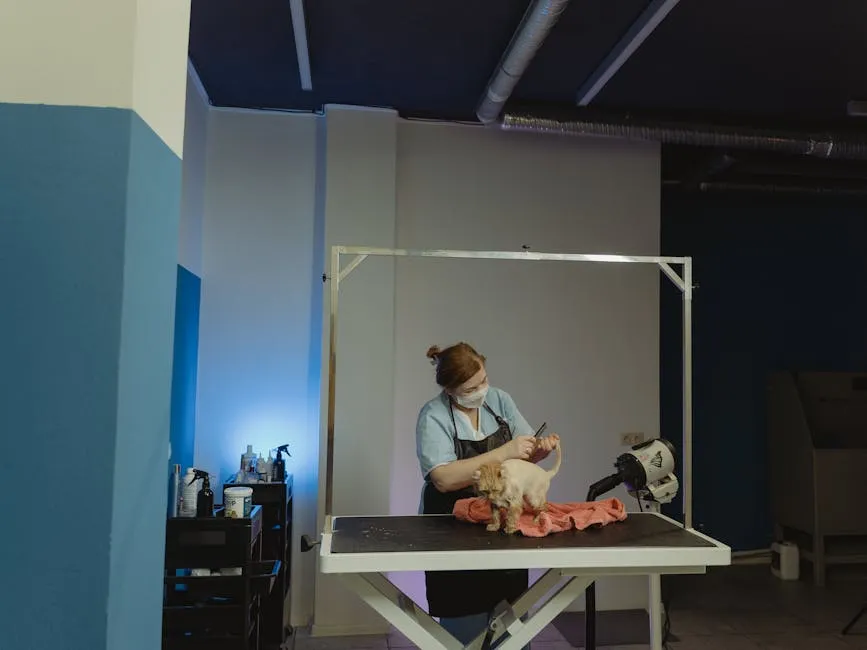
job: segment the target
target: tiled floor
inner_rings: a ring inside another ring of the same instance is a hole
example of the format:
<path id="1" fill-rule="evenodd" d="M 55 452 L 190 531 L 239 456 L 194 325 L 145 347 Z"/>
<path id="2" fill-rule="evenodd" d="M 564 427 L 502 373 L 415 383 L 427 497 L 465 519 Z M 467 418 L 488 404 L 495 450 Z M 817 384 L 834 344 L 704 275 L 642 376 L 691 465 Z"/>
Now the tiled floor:
<path id="1" fill-rule="evenodd" d="M 664 587 L 666 595 L 670 597 L 672 633 L 680 640 L 669 643 L 672 650 L 867 650 L 867 617 L 847 636 L 840 636 L 841 629 L 867 601 L 867 582 L 837 582 L 823 589 L 814 588 L 808 581 L 792 583 L 779 581 L 770 576 L 767 566 L 744 566 L 713 570 L 706 575 L 667 578 Z M 397 633 L 388 636 L 366 637 L 311 638 L 299 631 L 295 650 L 383 650 L 415 647 Z M 552 625 L 533 641 L 532 650 L 573 650 L 558 631 Z M 645 646 L 609 646 L 605 650 L 640 650 Z"/>

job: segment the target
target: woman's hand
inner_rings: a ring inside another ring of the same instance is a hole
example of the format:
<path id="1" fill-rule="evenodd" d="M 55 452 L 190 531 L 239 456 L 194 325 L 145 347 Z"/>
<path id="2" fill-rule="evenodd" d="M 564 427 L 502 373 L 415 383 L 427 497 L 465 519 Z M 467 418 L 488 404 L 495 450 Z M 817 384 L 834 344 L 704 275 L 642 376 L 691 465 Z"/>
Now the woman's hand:
<path id="1" fill-rule="evenodd" d="M 430 476 L 432 482 L 437 490 L 442 493 L 446 493 L 456 491 L 472 485 L 474 473 L 484 464 L 494 462 L 502 462 L 512 459 L 530 460 L 536 448 L 536 439 L 531 436 L 519 436 L 492 451 L 476 456 L 451 462 L 440 466 L 431 471 Z"/>
<path id="2" fill-rule="evenodd" d="M 544 459 L 556 448 L 559 443 L 559 437 L 556 433 L 533 440 L 535 443 L 535 447 L 530 459 L 534 463 L 538 462 Z"/>
<path id="3" fill-rule="evenodd" d="M 498 451 L 501 451 L 501 461 L 513 459 L 529 460 L 536 447 L 536 439 L 531 436 L 519 436 L 514 438 L 509 442 L 501 446 Z"/>

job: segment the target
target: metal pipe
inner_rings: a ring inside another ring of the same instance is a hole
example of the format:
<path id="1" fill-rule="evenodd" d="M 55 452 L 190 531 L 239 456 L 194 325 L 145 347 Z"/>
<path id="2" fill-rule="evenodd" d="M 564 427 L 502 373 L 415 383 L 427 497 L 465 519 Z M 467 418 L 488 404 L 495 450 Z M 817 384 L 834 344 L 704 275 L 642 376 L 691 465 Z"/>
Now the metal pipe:
<path id="1" fill-rule="evenodd" d="M 503 107 L 549 33 L 571 0 L 535 0 L 528 8 L 519 27 L 506 50 L 486 88 L 485 92 L 476 112 L 478 119 L 484 124 L 490 124 L 497 120 Z"/>
<path id="2" fill-rule="evenodd" d="M 684 145 L 765 151 L 830 159 L 867 160 L 867 138 L 823 133 L 808 133 L 743 126 L 680 123 L 663 121 L 653 118 L 643 118 L 633 115 L 604 115 L 597 112 L 585 113 L 580 109 L 576 109 L 573 116 L 541 116 L 521 111 L 511 111 L 504 114 L 500 124 L 503 130 L 582 136 L 595 136 L 654 142 L 673 145 Z"/>
<path id="3" fill-rule="evenodd" d="M 603 61 L 584 83 L 577 93 L 577 104 L 581 106 L 588 105 L 659 25 L 677 5 L 680 0 L 652 0 L 645 9 Z"/>
<path id="4" fill-rule="evenodd" d="M 303 0 L 290 0 L 290 12 L 294 38 L 296 47 L 296 54 L 302 91 L 312 91 L 312 77 L 307 36 L 306 22 L 304 10 Z"/>
<path id="5" fill-rule="evenodd" d="M 339 255 L 444 258 L 473 259 L 490 259 L 530 261 L 554 261 L 577 262 L 675 264 L 683 264 L 687 258 L 666 256 L 646 256 L 611 254 L 589 254 L 518 252 L 453 250 L 435 249 L 430 250 L 412 249 L 392 249 L 357 246 L 339 246 L 335 247 Z"/>
<path id="6" fill-rule="evenodd" d="M 703 192 L 752 192 L 766 194 L 787 194 L 829 196 L 867 196 L 867 182 L 862 187 L 830 184 L 826 185 L 821 185 L 805 183 L 791 184 L 732 182 L 713 181 L 698 183 L 698 189 Z"/>
<path id="7" fill-rule="evenodd" d="M 585 592 L 585 631 L 584 650 L 596 650 L 596 621 L 597 617 L 596 610 L 596 585 L 595 581 L 586 587 Z"/>
<path id="8" fill-rule="evenodd" d="M 340 253 L 338 248 L 333 247 L 331 256 L 330 285 L 329 345 L 329 368 L 327 414 L 326 447 L 325 513 L 328 517 L 333 514 L 333 474 L 335 425 L 336 379 L 337 318 L 340 275 Z"/>
<path id="9" fill-rule="evenodd" d="M 683 420 L 682 424 L 683 432 L 683 502 L 684 524 L 685 528 L 693 529 L 693 515 L 692 511 L 693 501 L 692 487 L 693 483 L 693 461 L 692 457 L 693 445 L 693 379 L 692 348 L 693 320 L 692 316 L 693 282 L 692 258 L 687 258 L 683 266 L 683 282 L 682 307 L 683 329 L 682 340 L 683 352 L 682 365 L 683 399 L 682 403 L 683 413 Z"/>

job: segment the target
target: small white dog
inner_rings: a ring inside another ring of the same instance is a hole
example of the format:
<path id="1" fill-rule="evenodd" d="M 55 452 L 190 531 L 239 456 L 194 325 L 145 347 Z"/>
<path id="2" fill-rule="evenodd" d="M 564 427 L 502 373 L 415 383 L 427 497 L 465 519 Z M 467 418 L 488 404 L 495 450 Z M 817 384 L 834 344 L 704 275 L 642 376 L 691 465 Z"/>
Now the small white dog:
<path id="1" fill-rule="evenodd" d="M 501 509 L 507 509 L 505 532 L 511 534 L 517 531 L 517 524 L 526 502 L 534 512 L 536 523 L 547 506 L 547 496 L 551 481 L 559 470 L 562 458 L 559 440 L 556 445 L 556 461 L 552 469 L 546 470 L 531 462 L 518 459 L 512 459 L 499 463 L 492 463 L 484 465 L 474 473 L 473 480 L 475 488 L 479 495 L 488 500 L 491 506 L 492 520 L 486 528 L 490 531 L 498 531 L 501 526 Z"/>

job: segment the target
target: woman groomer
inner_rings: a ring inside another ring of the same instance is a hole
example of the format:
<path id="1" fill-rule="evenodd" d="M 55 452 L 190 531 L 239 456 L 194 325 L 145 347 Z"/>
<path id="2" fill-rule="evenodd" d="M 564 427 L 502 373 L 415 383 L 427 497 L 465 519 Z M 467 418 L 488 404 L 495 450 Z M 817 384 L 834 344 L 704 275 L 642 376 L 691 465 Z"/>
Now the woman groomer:
<path id="1" fill-rule="evenodd" d="M 459 343 L 442 350 L 433 346 L 426 354 L 436 366 L 436 381 L 443 391 L 421 408 L 417 424 L 417 453 L 425 482 L 420 510 L 421 514 L 452 514 L 455 501 L 474 496 L 471 476 L 482 464 L 516 458 L 537 462 L 545 458 L 556 445 L 557 435 L 535 439 L 533 430 L 520 413 L 511 397 L 504 391 L 489 386 L 484 357 L 466 343 Z M 528 570 L 484 570 L 474 571 L 426 572 L 426 592 L 430 615 L 439 618 L 441 625 L 462 643 L 469 643 L 486 627 L 489 613 L 503 600 L 514 602 L 528 587 Z"/>

